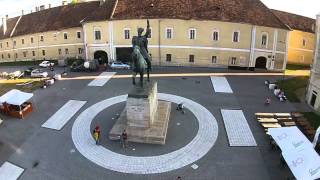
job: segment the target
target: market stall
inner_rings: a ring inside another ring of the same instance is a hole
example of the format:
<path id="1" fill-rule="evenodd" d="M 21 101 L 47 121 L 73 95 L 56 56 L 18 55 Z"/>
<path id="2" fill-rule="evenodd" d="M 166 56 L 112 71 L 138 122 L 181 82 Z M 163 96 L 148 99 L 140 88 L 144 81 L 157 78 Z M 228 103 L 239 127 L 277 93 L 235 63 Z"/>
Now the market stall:
<path id="1" fill-rule="evenodd" d="M 282 155 L 285 161 L 287 162 L 288 166 L 294 175 L 298 180 L 309 180 L 320 178 L 320 157 L 318 153 L 313 149 L 313 145 L 304 135 L 297 127 L 286 127 L 282 128 L 272 128 L 268 130 L 268 134 L 270 134 L 282 151 Z"/>
<path id="2" fill-rule="evenodd" d="M 1 112 L 7 115 L 18 118 L 23 119 L 25 116 L 33 111 L 33 107 L 31 102 L 28 101 L 33 97 L 33 94 L 31 93 L 27 93 L 14 89 L 13 89 L 0 97 L 0 112 Z"/>

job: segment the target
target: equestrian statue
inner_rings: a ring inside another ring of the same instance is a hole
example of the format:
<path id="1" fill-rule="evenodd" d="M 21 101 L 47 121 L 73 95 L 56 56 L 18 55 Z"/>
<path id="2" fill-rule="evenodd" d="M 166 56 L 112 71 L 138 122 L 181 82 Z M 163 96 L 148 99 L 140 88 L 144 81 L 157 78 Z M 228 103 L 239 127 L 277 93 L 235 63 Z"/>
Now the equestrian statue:
<path id="1" fill-rule="evenodd" d="M 148 48 L 148 39 L 151 35 L 151 31 L 150 27 L 149 20 L 147 20 L 147 27 L 146 32 L 143 36 L 142 34 L 144 30 L 144 28 L 138 28 L 138 36 L 133 36 L 132 41 L 133 51 L 131 57 L 132 55 L 132 65 L 133 75 L 132 77 L 133 81 L 133 85 L 136 85 L 135 79 L 137 74 L 140 74 L 140 84 L 142 88 L 143 86 L 143 77 L 146 70 L 147 74 L 147 80 L 150 81 L 149 76 L 151 69 L 151 56 L 149 55 Z"/>

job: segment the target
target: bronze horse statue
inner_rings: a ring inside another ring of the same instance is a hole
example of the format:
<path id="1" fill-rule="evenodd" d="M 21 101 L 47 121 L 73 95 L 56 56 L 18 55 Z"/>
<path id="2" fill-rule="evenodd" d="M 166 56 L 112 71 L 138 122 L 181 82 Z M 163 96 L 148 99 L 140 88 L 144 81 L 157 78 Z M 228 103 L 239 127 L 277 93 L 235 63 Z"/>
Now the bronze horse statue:
<path id="1" fill-rule="evenodd" d="M 139 46 L 135 45 L 133 48 L 133 51 L 131 56 L 132 58 L 132 66 L 133 74 L 132 79 L 133 85 L 136 85 L 136 80 L 135 82 L 136 76 L 139 72 L 140 78 L 140 84 L 142 88 L 143 86 L 143 84 L 144 74 L 147 69 L 147 79 L 149 82 L 149 73 L 148 66 L 147 62 L 141 53 L 141 50 Z"/>

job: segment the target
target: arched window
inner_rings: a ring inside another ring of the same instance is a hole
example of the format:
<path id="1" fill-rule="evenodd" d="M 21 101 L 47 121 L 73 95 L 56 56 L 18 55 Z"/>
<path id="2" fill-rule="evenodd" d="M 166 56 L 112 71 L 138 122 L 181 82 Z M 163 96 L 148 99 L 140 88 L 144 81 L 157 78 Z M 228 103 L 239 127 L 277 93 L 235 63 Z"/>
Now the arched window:
<path id="1" fill-rule="evenodd" d="M 219 41 L 219 31 L 215 29 L 214 31 L 213 29 L 213 34 L 212 35 L 213 41 Z"/>

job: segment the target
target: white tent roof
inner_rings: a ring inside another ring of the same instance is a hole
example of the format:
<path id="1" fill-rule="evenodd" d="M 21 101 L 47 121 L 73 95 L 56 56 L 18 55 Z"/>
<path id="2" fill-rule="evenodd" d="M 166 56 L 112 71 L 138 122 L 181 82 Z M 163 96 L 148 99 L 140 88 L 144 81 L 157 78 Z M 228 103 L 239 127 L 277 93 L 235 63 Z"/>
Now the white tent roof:
<path id="1" fill-rule="evenodd" d="M 299 180 L 309 180 L 320 178 L 320 157 L 317 153 L 313 148 L 313 145 L 304 135 L 297 127 L 284 127 L 282 128 L 269 128 L 268 132 L 273 138 L 282 151 L 282 154 L 284 158 L 295 177 Z"/>
<path id="2" fill-rule="evenodd" d="M 282 154 L 284 158 L 295 177 L 299 180 L 312 180 L 320 178 L 320 158 L 316 151 L 313 149 L 309 149 L 309 148 L 303 150 L 299 152 L 284 153 Z"/>
<path id="3" fill-rule="evenodd" d="M 14 89 L 13 89 L 8 92 L 0 97 L 0 102 L 1 104 L 5 102 L 12 105 L 17 105 L 19 106 L 33 97 L 33 94 L 31 93 L 27 93 Z"/>
<path id="4" fill-rule="evenodd" d="M 276 142 L 282 151 L 284 153 L 292 151 L 297 151 L 295 152 L 302 150 L 306 148 L 312 148 L 313 150 L 313 145 L 298 128 L 294 126 L 294 127 L 273 128 L 268 129 L 268 134 L 270 134 Z"/>

